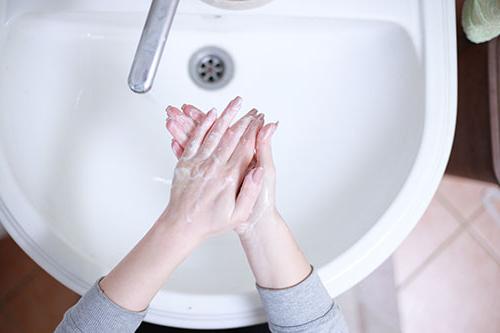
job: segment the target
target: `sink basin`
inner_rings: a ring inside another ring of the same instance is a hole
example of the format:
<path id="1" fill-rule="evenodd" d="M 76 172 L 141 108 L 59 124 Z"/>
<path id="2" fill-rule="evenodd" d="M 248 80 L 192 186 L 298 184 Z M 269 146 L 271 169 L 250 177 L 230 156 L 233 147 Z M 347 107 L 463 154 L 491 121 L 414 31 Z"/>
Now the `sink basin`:
<path id="1" fill-rule="evenodd" d="M 271 121 L 280 120 L 280 128 L 273 141 L 278 174 L 278 207 L 333 298 L 356 284 L 390 256 L 421 217 L 440 181 L 450 153 L 456 114 L 456 61 L 454 0 L 317 1 L 275 0 L 262 7 L 241 12 L 214 8 L 198 0 L 181 1 L 151 93 L 139 96 L 128 90 L 127 76 L 144 20 L 148 3 L 129 0 L 115 1 L 0 1 L 0 218 L 9 234 L 40 265 L 63 284 L 81 294 L 116 264 L 150 227 L 168 202 L 169 183 L 176 160 L 169 148 L 170 139 L 165 129 L 165 105 L 188 102 L 206 109 L 212 106 L 221 107 L 236 94 L 245 97 L 244 108 L 257 107 Z M 236 236 L 231 233 L 209 240 L 179 267 L 153 301 L 146 320 L 164 325 L 195 328 L 218 328 L 244 326 L 265 321 L 251 274 Z M 234 63 L 234 76 L 227 86 L 218 90 L 202 90 L 190 78 L 188 65 L 191 55 L 204 46 L 215 46 L 228 52 Z"/>

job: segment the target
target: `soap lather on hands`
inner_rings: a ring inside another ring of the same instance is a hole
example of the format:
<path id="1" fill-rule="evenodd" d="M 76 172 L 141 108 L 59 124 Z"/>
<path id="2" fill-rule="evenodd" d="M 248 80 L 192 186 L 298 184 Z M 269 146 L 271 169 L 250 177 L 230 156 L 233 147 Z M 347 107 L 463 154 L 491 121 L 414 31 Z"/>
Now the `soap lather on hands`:
<path id="1" fill-rule="evenodd" d="M 274 221 L 276 215 L 279 215 L 275 207 L 275 169 L 272 156 L 271 147 L 271 138 L 278 126 L 278 122 L 274 123 L 269 123 L 260 128 L 255 142 L 252 138 L 244 138 L 255 143 L 255 156 L 248 168 L 256 167 L 264 172 L 264 182 L 263 187 L 258 197 L 251 215 L 244 221 L 237 226 L 235 230 L 241 237 L 245 237 L 252 233 L 255 226 L 259 221 Z M 166 124 L 167 128 L 173 136 L 171 145 L 176 157 L 181 158 L 189 139 L 196 127 L 206 119 L 207 115 L 192 105 L 184 104 L 180 110 L 174 107 L 167 108 L 168 119 Z M 227 118 L 228 120 L 232 118 L 231 114 L 241 106 L 241 97 L 237 97 L 231 101 L 221 117 L 221 119 Z M 257 111 L 253 109 L 247 115 L 256 115 Z M 259 118 L 263 119 L 264 115 L 259 115 Z"/>
<path id="2" fill-rule="evenodd" d="M 234 106 L 226 109 L 218 119 L 215 110 L 211 110 L 196 126 L 185 141 L 185 148 L 175 168 L 168 205 L 152 228 L 136 246 L 99 284 L 111 299 L 130 310 L 139 311 L 145 308 L 173 271 L 192 251 L 208 237 L 234 228 L 249 218 L 263 183 L 263 169 L 259 167 L 247 168 L 253 157 L 256 136 L 263 123 L 262 117 L 251 111 L 229 128 L 231 122 L 239 108 Z"/>
<path id="3" fill-rule="evenodd" d="M 255 154 L 247 168 L 262 168 L 264 172 L 262 187 L 259 193 L 252 211 L 246 220 L 238 224 L 234 229 L 239 237 L 259 286 L 271 288 L 282 288 L 294 285 L 306 277 L 310 273 L 311 268 L 277 209 L 275 202 L 275 193 L 276 173 L 272 155 L 271 139 L 278 126 L 278 123 L 268 123 L 259 128 L 255 140 Z M 195 132 L 197 127 L 204 122 L 209 115 L 204 113 L 193 105 L 185 104 L 180 110 L 171 106 L 167 110 L 168 117 L 166 127 L 173 136 L 172 147 L 177 157 L 182 159 L 189 146 L 189 139 Z M 228 105 L 222 117 L 230 110 L 240 107 L 241 97 L 237 97 Z M 256 114 L 257 110 L 253 110 L 248 114 Z"/>
<path id="4" fill-rule="evenodd" d="M 170 214 L 172 219 L 190 223 L 201 221 L 208 221 L 197 228 L 203 238 L 218 233 L 238 227 L 248 219 L 253 209 L 257 197 L 260 192 L 264 170 L 262 166 L 248 167 L 253 157 L 253 149 L 255 145 L 256 135 L 263 125 L 263 115 L 253 110 L 248 113 L 233 125 L 229 126 L 240 107 L 240 99 L 234 99 L 217 120 L 215 110 L 210 111 L 195 126 L 186 121 L 190 128 L 190 137 L 183 137 L 182 150 L 176 151 L 179 161 L 174 172 L 170 202 L 164 214 Z M 167 110 L 168 114 L 178 114 L 178 110 L 170 106 Z M 176 126 L 169 118 L 167 122 L 167 127 Z M 203 201 L 211 204 L 202 206 Z"/>

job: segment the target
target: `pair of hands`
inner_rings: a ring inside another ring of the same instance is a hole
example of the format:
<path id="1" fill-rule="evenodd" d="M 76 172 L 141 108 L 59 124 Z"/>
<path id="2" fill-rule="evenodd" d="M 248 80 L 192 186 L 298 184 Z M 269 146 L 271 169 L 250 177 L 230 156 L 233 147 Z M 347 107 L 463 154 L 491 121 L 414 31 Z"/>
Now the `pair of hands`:
<path id="1" fill-rule="evenodd" d="M 214 109 L 205 114 L 194 106 L 185 104 L 179 109 L 172 106 L 167 107 L 167 128 L 173 137 L 172 148 L 179 160 L 174 172 L 170 200 L 164 214 L 169 215 L 170 219 L 201 239 L 233 228 L 242 239 L 253 237 L 256 232 L 255 226 L 265 224 L 277 215 L 275 204 L 275 171 L 271 148 L 271 138 L 277 127 L 277 123 L 264 124 L 264 115 L 252 110 L 231 125 L 233 119 L 241 107 L 242 97 L 236 97 L 227 106 L 218 118 Z"/>
<path id="2" fill-rule="evenodd" d="M 233 229 L 239 234 L 241 243 L 258 285 L 270 288 L 282 288 L 294 285 L 303 280 L 311 271 L 311 267 L 294 238 L 275 208 L 275 172 L 271 150 L 271 138 L 278 124 L 264 124 L 264 116 L 255 110 L 250 111 L 231 126 L 231 122 L 241 107 L 241 97 L 231 101 L 218 118 L 214 109 L 205 114 L 191 105 L 185 105 L 180 109 L 172 107 L 167 108 L 168 118 L 166 126 L 173 136 L 172 147 L 179 160 L 176 167 L 168 205 L 161 217 L 127 255 L 99 284 L 105 294 L 116 304 L 133 311 L 140 311 L 145 309 L 173 271 L 204 239 L 214 234 Z"/>

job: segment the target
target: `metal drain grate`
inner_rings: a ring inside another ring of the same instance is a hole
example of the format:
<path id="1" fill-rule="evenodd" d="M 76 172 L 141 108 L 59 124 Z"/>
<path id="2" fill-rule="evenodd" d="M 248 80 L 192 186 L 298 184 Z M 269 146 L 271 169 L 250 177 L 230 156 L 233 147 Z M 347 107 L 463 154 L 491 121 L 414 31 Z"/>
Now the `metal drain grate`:
<path id="1" fill-rule="evenodd" d="M 234 67 L 233 62 L 229 54 L 225 51 L 217 47 L 209 46 L 210 47 L 205 47 L 194 53 L 189 62 L 189 72 L 191 77 L 195 84 L 204 89 L 212 90 L 221 88 L 228 84 L 232 78 L 234 73 Z"/>
<path id="2" fill-rule="evenodd" d="M 213 83 L 217 82 L 223 78 L 225 69 L 225 65 L 224 61 L 217 56 L 213 55 L 209 55 L 202 58 L 198 64 L 197 69 L 201 79 L 206 82 L 210 82 Z"/>

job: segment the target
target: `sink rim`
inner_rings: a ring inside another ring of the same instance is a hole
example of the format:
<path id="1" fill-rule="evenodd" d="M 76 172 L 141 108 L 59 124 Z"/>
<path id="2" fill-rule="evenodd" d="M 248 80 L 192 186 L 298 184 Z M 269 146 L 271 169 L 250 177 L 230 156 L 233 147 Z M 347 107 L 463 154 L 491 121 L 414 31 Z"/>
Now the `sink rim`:
<path id="1" fill-rule="evenodd" d="M 427 63 L 425 67 L 426 73 L 426 123 L 433 117 L 441 116 L 441 120 L 432 133 L 426 125 L 416 161 L 398 197 L 370 231 L 366 234 L 353 246 L 332 262 L 318 269 L 320 276 L 331 294 L 337 294 L 358 282 L 384 260 L 399 245 L 401 241 L 411 230 L 425 209 L 437 187 L 447 162 L 454 133 L 456 102 L 456 70 L 454 54 L 454 38 L 448 38 L 442 49 L 432 51 L 428 46 L 424 52 L 435 56 L 434 52 L 438 52 L 443 57 L 446 73 L 436 79 L 444 84 L 436 86 L 445 87 L 446 92 L 441 94 L 441 104 L 435 103 L 429 106 L 429 83 L 436 68 L 440 68 L 437 61 Z M 17 224 L 4 201 L 0 197 L 0 218 L 9 233 L 24 250 L 52 275 L 77 292 L 82 293 L 90 286 L 82 280 L 73 275 L 64 267 L 57 263 Z M 257 320 L 264 321 L 264 314 L 260 308 L 256 308 L 252 311 L 238 312 L 220 319 L 196 317 L 196 323 L 192 315 L 161 311 L 154 308 L 155 301 L 152 305 L 146 320 L 159 323 L 165 323 L 164 313 L 168 313 L 169 319 L 178 318 L 169 321 L 169 325 L 197 328 L 221 327 L 220 323 L 224 320 L 224 327 L 243 326 L 247 319 L 248 324 L 255 324 Z M 397 219 L 392 217 L 397 211 L 397 206 L 401 206 L 402 196 L 410 197 L 409 193 L 420 200 L 412 200 L 413 205 L 406 205 L 407 209 L 401 213 Z M 342 285 L 338 283 L 340 275 L 334 276 L 331 272 L 338 272 L 338 266 L 347 267 L 342 274 L 349 273 L 357 277 Z M 448 15 L 448 21 L 440 28 L 448 29 L 448 37 L 454 33 L 454 15 Z M 441 10 L 445 13 L 454 11 L 454 4 L 450 1 L 443 1 Z M 196 295 L 197 302 L 205 296 L 210 303 L 214 298 L 229 299 L 232 295 L 202 296 Z M 415 223 L 397 223 L 407 216 L 412 216 Z M 354 253 L 365 253 L 364 257 L 355 262 L 348 263 L 350 258 L 360 257 Z M 176 293 L 162 291 L 162 300 Z M 425 43 L 433 45 L 439 44 L 440 37 L 427 35 L 429 39 L 436 39 L 438 43 Z M 435 10 L 439 3 L 426 7 L 428 12 Z M 241 302 L 241 295 L 235 295 L 235 299 L 228 302 Z M 424 158 L 422 151 L 425 147 L 430 151 Z M 438 137 L 437 144 L 429 142 Z M 387 241 L 383 244 L 384 249 L 380 250 L 382 241 Z M 422 180 L 426 181 L 426 186 L 421 185 Z M 432 102 L 440 101 L 437 96 Z M 431 162 L 434 162 L 434 168 L 430 168 Z M 420 190 L 410 190 L 411 186 Z M 437 158 L 431 158 L 432 152 Z M 255 295 L 248 295 L 249 299 Z M 436 25 L 440 22 L 432 22 Z"/>

